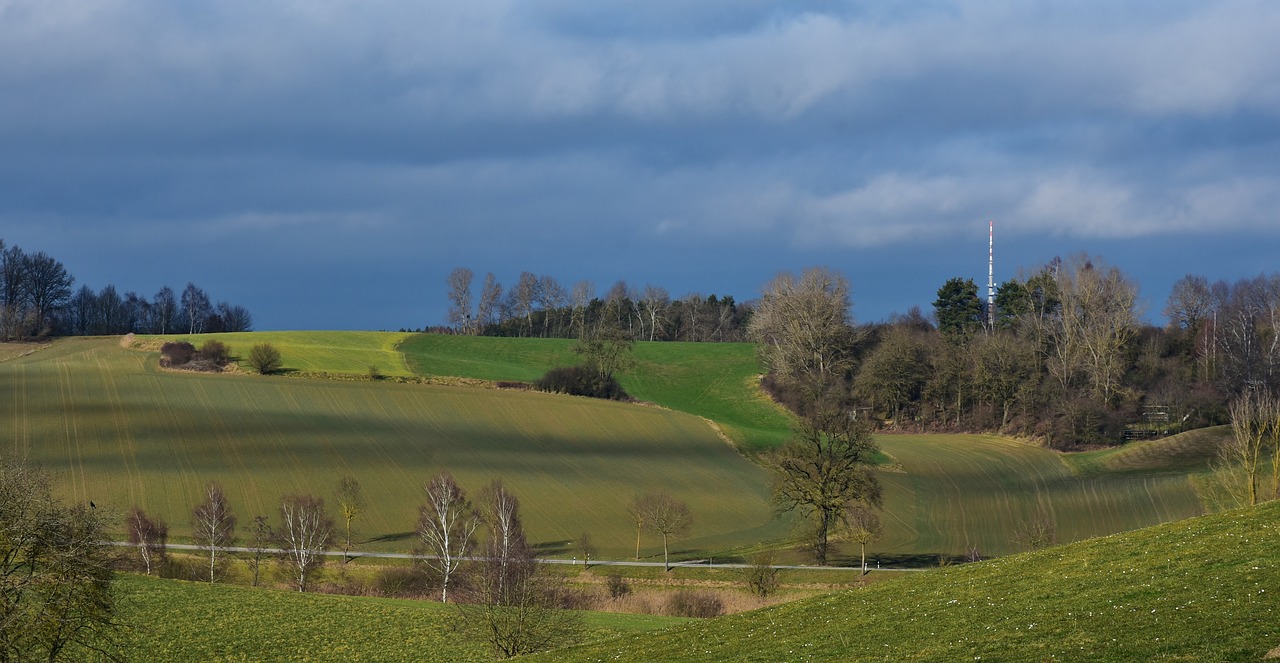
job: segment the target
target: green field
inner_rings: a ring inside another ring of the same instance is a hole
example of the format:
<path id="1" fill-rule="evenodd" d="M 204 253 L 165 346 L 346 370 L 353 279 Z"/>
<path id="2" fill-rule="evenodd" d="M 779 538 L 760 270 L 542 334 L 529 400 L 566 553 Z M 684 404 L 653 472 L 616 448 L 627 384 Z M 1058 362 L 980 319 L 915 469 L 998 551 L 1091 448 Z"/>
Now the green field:
<path id="1" fill-rule="evenodd" d="M 892 559 L 929 552 L 959 555 L 974 545 L 985 555 L 1003 555 L 1021 550 L 1012 537 L 1019 525 L 1044 513 L 1056 522 L 1058 540 L 1065 542 L 1138 528 L 1203 514 L 1202 503 L 1187 473 L 1169 473 L 1167 466 L 1154 464 L 1143 472 L 1134 471 L 1130 464 L 1117 463 L 1118 470 L 1099 460 L 1087 476 L 1072 472 L 1073 457 L 998 437 L 971 435 L 890 435 L 878 437 L 883 451 L 896 460 L 902 471 L 879 473 L 885 492 L 885 537 L 872 548 Z"/>
<path id="2" fill-rule="evenodd" d="M 714 420 L 734 442 L 748 452 L 780 445 L 789 435 L 790 421 L 786 413 L 760 393 L 756 385 L 762 369 L 752 344 L 732 343 L 636 342 L 633 352 L 634 367 L 621 374 L 619 382 L 634 398 Z M 411 370 L 418 375 L 442 375 L 493 380 L 534 381 L 552 367 L 576 364 L 581 359 L 571 351 L 574 342 L 562 339 L 503 338 L 425 334 L 407 337 L 399 346 Z"/>
<path id="3" fill-rule="evenodd" d="M 67 497 L 125 510 L 135 503 L 167 520 L 175 537 L 186 537 L 190 510 L 207 480 L 221 480 L 242 520 L 273 514 L 281 494 L 307 491 L 329 498 L 339 477 L 350 473 L 366 485 L 371 509 L 356 522 L 363 548 L 408 551 L 422 483 L 434 473 L 448 468 L 472 491 L 501 476 L 521 498 L 530 535 L 549 554 L 571 554 L 566 543 L 588 530 L 606 556 L 625 557 L 635 540 L 624 506 L 634 493 L 663 487 L 690 503 L 696 522 L 692 537 L 676 546 L 677 555 L 722 554 L 786 539 L 788 525 L 772 518 L 765 473 L 721 441 L 704 421 L 679 410 L 712 419 L 742 447 L 759 450 L 787 436 L 787 418 L 753 387 L 758 363 L 749 345 L 640 343 L 628 390 L 667 409 L 529 392 L 379 381 L 304 379 L 236 374 L 214 375 L 161 371 L 154 351 L 123 350 L 113 339 L 65 339 L 37 352 L 0 361 L 0 449 L 24 454 L 55 471 Z M 976 547 L 986 556 L 1018 552 L 1012 532 L 1025 521 L 1045 513 L 1055 521 L 1062 542 L 1198 515 L 1204 509 L 1189 477 L 1203 470 L 1221 433 L 1201 431 L 1112 450 L 1066 455 L 996 437 L 971 435 L 879 436 L 892 465 L 880 472 L 886 498 L 886 535 L 869 550 L 886 562 L 926 563 Z M 263 340 L 281 346 L 287 368 L 301 372 L 366 374 L 370 364 L 386 375 L 454 375 L 489 380 L 527 380 L 574 358 L 566 341 L 346 332 L 275 332 L 220 336 L 237 354 Z M 836 559 L 850 559 L 847 545 L 836 550 Z M 658 554 L 657 541 L 649 540 L 645 553 Z"/>
<path id="4" fill-rule="evenodd" d="M 830 595 L 667 629 L 656 634 L 633 635 L 534 656 L 531 660 L 562 661 L 881 661 L 1258 661 L 1280 643 L 1280 501 L 1255 508 L 1233 511 L 981 563 L 939 569 Z"/>
<path id="5" fill-rule="evenodd" d="M 161 579 L 131 574 L 118 574 L 114 589 L 119 601 L 119 618 L 126 626 L 122 637 L 125 659 L 143 661 L 485 661 L 493 658 L 484 644 L 464 641 L 450 630 L 449 621 L 453 608 L 436 602 L 313 594 Z M 667 617 L 584 612 L 588 638 L 595 639 L 624 633 L 652 631 L 688 620 Z"/>
<path id="6" fill-rule="evenodd" d="M 662 409 L 547 394 L 383 382 L 353 382 L 244 375 L 208 375 L 161 371 L 154 354 L 122 349 L 114 339 L 66 339 L 41 352 L 0 363 L 0 449 L 27 456 L 54 471 L 69 498 L 125 510 L 135 504 L 167 520 L 175 537 L 187 535 L 190 511 L 206 481 L 221 481 L 243 522 L 255 514 L 273 515 L 281 493 L 311 492 L 328 498 L 341 475 L 354 475 L 364 484 L 371 506 L 356 524 L 366 548 L 409 550 L 423 483 L 437 472 L 448 469 L 472 492 L 499 476 L 519 495 L 529 536 L 552 554 L 587 530 L 606 555 L 621 556 L 634 548 L 634 533 L 624 506 L 635 492 L 663 488 L 689 502 L 697 524 L 684 547 L 722 549 L 785 536 L 786 526 L 772 520 L 763 471 L 733 451 L 700 418 Z M 657 553 L 657 541 L 645 540 L 648 554 Z"/>
<path id="7" fill-rule="evenodd" d="M 245 332 L 187 335 L 172 335 L 161 337 L 138 337 L 143 343 L 162 340 L 189 341 L 198 348 L 207 340 L 216 339 L 230 346 L 233 357 L 243 362 L 254 344 L 269 343 L 281 351 L 284 372 L 316 372 L 367 375 L 371 366 L 386 376 L 411 376 L 410 371 L 396 346 L 413 335 L 407 333 L 377 332 Z"/>

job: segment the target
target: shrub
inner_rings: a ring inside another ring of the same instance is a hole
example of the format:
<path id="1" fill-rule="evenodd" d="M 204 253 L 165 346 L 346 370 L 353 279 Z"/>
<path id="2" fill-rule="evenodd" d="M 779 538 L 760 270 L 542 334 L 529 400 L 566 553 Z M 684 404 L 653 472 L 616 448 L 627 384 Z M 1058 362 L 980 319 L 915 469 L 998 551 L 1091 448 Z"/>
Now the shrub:
<path id="1" fill-rule="evenodd" d="M 201 347 L 199 351 L 200 357 L 212 363 L 217 366 L 224 366 L 229 362 L 230 356 L 230 347 L 219 340 L 211 339 L 205 342 Z"/>
<path id="2" fill-rule="evenodd" d="M 611 376 L 602 376 L 599 371 L 585 365 L 553 368 L 533 383 L 534 387 L 540 391 L 560 393 L 613 400 L 629 400 L 630 398 L 623 390 L 617 380 Z"/>
<path id="3" fill-rule="evenodd" d="M 708 618 L 720 616 L 724 613 L 723 603 L 719 597 L 712 592 L 706 591 L 681 590 L 674 593 L 667 601 L 667 614 L 671 616 L 701 618 Z"/>
<path id="4" fill-rule="evenodd" d="M 775 558 L 771 552 L 763 552 L 755 555 L 749 559 L 748 564 L 742 571 L 747 585 L 751 592 L 761 598 L 766 598 L 777 590 L 779 584 L 778 569 L 774 568 Z"/>
<path id="5" fill-rule="evenodd" d="M 268 343 L 261 343 L 253 346 L 250 351 L 248 357 L 249 365 L 257 372 L 265 375 L 276 371 L 280 369 L 282 364 L 280 352 L 275 347 Z"/>
<path id="6" fill-rule="evenodd" d="M 174 367 L 184 365 L 191 361 L 196 353 L 195 347 L 191 343 L 185 342 L 166 342 L 161 347 L 161 353 L 160 364 L 164 367 Z"/>
<path id="7" fill-rule="evenodd" d="M 630 594 L 631 590 L 629 584 L 625 578 L 616 574 L 611 574 L 606 577 L 606 585 L 610 598 L 617 599 Z"/>

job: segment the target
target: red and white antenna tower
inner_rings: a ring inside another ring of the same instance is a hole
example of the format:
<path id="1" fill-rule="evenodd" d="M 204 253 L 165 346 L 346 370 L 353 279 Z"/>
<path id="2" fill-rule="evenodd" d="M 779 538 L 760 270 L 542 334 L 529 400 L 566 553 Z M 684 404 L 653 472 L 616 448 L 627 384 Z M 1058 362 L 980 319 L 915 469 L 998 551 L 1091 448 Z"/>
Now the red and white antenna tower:
<path id="1" fill-rule="evenodd" d="M 989 254 L 987 298 L 987 325 L 989 329 L 994 329 L 994 297 L 995 291 L 993 266 L 994 222 L 990 220 L 989 225 Z"/>

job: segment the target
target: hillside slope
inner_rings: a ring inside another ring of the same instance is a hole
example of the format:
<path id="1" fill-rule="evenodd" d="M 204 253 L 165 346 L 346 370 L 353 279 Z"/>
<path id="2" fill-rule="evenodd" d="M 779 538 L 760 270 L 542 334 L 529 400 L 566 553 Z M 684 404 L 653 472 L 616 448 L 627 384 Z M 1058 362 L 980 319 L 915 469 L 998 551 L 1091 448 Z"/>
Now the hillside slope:
<path id="1" fill-rule="evenodd" d="M 604 555 L 621 557 L 634 549 L 635 530 L 625 508 L 634 493 L 662 488 L 687 501 L 698 520 L 692 535 L 682 546 L 721 549 L 785 536 L 787 525 L 773 520 L 763 471 L 726 446 L 701 419 L 674 411 L 551 394 L 362 381 L 309 380 L 251 375 L 210 375 L 159 370 L 156 354 L 121 349 L 115 339 L 65 339 L 42 351 L 0 363 L 0 449 L 25 456 L 53 471 L 67 497 L 124 512 L 135 504 L 168 521 L 173 537 L 186 536 L 191 511 L 207 481 L 221 481 L 242 523 L 259 514 L 274 517 L 281 494 L 310 493 L 329 499 L 340 477 L 352 474 L 365 486 L 369 507 L 355 524 L 363 548 L 407 550 L 414 546 L 412 533 L 425 481 L 447 469 L 472 493 L 499 477 L 519 496 L 529 536 L 549 554 L 561 552 L 584 531 L 589 531 Z M 660 550 L 652 537 L 645 537 L 646 552 Z"/>
<path id="2" fill-rule="evenodd" d="M 629 636 L 534 657 L 546 661 L 847 661 L 851 660 L 1114 661 L 1160 660 L 1205 661 L 1259 660 L 1280 641 L 1280 501 L 1251 509 L 1237 510 L 976 564 L 941 569 L 841 593 L 674 628 L 656 634 Z"/>

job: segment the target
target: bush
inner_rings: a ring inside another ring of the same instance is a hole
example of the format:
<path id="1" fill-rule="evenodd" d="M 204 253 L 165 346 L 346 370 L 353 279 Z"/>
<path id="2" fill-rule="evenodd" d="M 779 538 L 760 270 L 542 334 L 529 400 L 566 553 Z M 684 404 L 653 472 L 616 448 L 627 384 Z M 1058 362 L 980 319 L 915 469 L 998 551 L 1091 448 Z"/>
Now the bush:
<path id="1" fill-rule="evenodd" d="M 230 361 L 230 347 L 224 343 L 214 339 L 209 339 L 201 347 L 199 351 L 200 357 L 212 363 L 217 366 L 224 366 Z"/>
<path id="2" fill-rule="evenodd" d="M 774 568 L 775 558 L 771 552 L 762 552 L 750 558 L 746 567 L 742 570 L 746 584 L 752 593 L 762 598 L 766 598 L 777 590 L 779 584 L 778 569 Z"/>
<path id="3" fill-rule="evenodd" d="M 619 575 L 611 574 L 606 577 L 606 585 L 610 598 L 617 599 L 630 594 L 631 589 L 626 579 Z"/>
<path id="4" fill-rule="evenodd" d="M 174 367 L 184 365 L 191 361 L 196 353 L 196 349 L 191 343 L 185 342 L 166 342 L 161 347 L 161 352 L 160 365 L 163 367 Z"/>
<path id="5" fill-rule="evenodd" d="M 541 378 L 534 382 L 534 388 L 542 391 L 613 400 L 629 400 L 630 398 L 623 390 L 615 378 L 602 376 L 597 370 L 585 365 L 553 368 Z"/>
<path id="6" fill-rule="evenodd" d="M 720 598 L 711 592 L 705 591 L 679 590 L 669 598 L 667 604 L 667 614 L 671 616 L 701 618 L 707 618 L 716 617 L 724 614 L 724 607 Z"/>
<path id="7" fill-rule="evenodd" d="M 275 347 L 268 343 L 261 343 L 253 346 L 250 351 L 248 358 L 249 365 L 257 372 L 265 375 L 279 370 L 282 364 L 280 352 Z"/>

